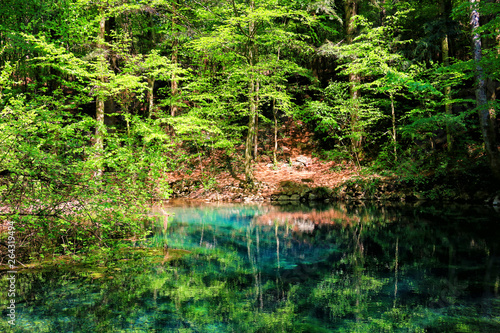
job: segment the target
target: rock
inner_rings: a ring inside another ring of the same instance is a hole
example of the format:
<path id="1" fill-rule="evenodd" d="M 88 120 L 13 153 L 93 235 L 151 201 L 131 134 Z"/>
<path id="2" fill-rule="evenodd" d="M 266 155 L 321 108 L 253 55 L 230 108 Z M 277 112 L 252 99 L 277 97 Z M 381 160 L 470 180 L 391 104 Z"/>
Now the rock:
<path id="1" fill-rule="evenodd" d="M 309 193 L 308 200 L 309 200 L 313 201 L 317 199 L 317 196 L 313 193 Z"/>
<path id="2" fill-rule="evenodd" d="M 299 169 L 304 167 L 308 167 L 312 162 L 312 159 L 308 157 L 301 155 L 299 156 L 293 160 L 290 161 L 291 166 L 296 168 Z"/>
<path id="3" fill-rule="evenodd" d="M 386 200 L 395 201 L 401 200 L 400 199 L 400 197 L 398 193 L 392 192 L 390 193 L 388 193 L 386 197 Z"/>
<path id="4" fill-rule="evenodd" d="M 278 197 L 278 201 L 290 201 L 290 197 L 286 195 L 281 195 Z"/>
<path id="5" fill-rule="evenodd" d="M 281 183 L 280 181 L 281 192 L 282 194 L 290 196 L 294 194 L 298 194 L 301 196 L 305 196 L 305 194 L 311 189 L 306 185 L 301 183 L 297 183 L 292 181 L 282 181 Z"/>
<path id="6" fill-rule="evenodd" d="M 302 155 L 301 155 L 296 158 L 296 162 L 300 163 L 307 167 L 308 165 L 312 163 L 312 159 L 306 156 Z"/>
<path id="7" fill-rule="evenodd" d="M 300 195 L 298 194 L 293 194 L 290 198 L 291 201 L 299 201 L 300 199 Z"/>
<path id="8" fill-rule="evenodd" d="M 333 190 L 327 187 L 321 186 L 313 189 L 312 192 L 313 193 L 320 199 L 324 199 L 329 198 L 332 196 L 333 192 Z M 351 191 L 350 193 L 348 192 L 349 195 L 353 196 L 353 194 Z"/>
<path id="9" fill-rule="evenodd" d="M 305 188 L 301 190 L 300 193 L 297 194 L 301 195 L 299 196 L 305 198 L 307 197 L 309 193 L 311 193 L 312 190 L 309 188 Z"/>

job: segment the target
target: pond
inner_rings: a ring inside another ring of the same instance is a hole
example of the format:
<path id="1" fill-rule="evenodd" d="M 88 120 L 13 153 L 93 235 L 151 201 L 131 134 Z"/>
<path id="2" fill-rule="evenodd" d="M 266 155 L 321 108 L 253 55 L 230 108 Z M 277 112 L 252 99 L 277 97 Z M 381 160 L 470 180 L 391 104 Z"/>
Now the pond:
<path id="1" fill-rule="evenodd" d="M 451 205 L 384 205 L 335 203 L 331 205 L 304 206 L 300 205 L 275 206 L 263 204 L 245 205 L 187 204 L 153 208 L 157 220 L 147 241 L 135 243 L 135 250 L 119 249 L 114 256 L 90 267 L 56 268 L 20 271 L 17 276 L 16 321 L 14 332 L 500 332 L 500 213 L 486 207 Z M 2 330 L 7 327 L 6 292 L 2 292 Z M 7 281 L 4 273 L 1 284 L 7 289 Z"/>

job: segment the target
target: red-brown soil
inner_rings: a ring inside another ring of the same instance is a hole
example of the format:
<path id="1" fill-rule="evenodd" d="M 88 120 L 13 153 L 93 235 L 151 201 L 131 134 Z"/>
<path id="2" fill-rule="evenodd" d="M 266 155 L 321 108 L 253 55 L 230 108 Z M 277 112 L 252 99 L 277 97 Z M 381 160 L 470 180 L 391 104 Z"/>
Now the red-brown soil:
<path id="1" fill-rule="evenodd" d="M 244 177 L 242 167 L 233 167 L 237 173 L 237 180 L 229 171 L 207 172 L 215 165 L 220 165 L 219 170 L 228 169 L 218 159 L 218 155 L 210 158 L 202 158 L 196 165 L 195 169 L 188 175 L 184 172 L 173 172 L 167 175 L 170 183 L 182 180 L 198 181 L 204 185 L 186 193 L 182 197 L 192 199 L 203 199 L 215 201 L 222 200 L 259 200 L 266 199 L 280 191 L 280 182 L 289 181 L 304 184 L 310 187 L 323 186 L 333 188 L 344 182 L 353 176 L 358 175 L 356 165 L 329 161 L 324 161 L 314 156 L 315 146 L 311 133 L 305 130 L 303 126 L 297 127 L 291 127 L 291 121 L 280 129 L 285 133 L 284 138 L 278 140 L 278 164 L 274 165 L 270 156 L 262 154 L 263 151 L 272 152 L 273 142 L 268 145 L 260 145 L 259 150 L 261 154 L 254 165 L 254 175 L 257 185 L 253 190 L 245 189 L 241 181 Z M 299 156 L 309 161 L 304 165 L 299 165 L 295 161 Z M 242 157 L 238 156 L 233 159 L 241 163 Z"/>

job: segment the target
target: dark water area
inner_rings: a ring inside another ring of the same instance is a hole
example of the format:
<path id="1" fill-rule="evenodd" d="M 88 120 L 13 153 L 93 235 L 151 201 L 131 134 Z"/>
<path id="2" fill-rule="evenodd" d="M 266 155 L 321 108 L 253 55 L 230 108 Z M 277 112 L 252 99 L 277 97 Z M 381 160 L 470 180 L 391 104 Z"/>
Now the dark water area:
<path id="1" fill-rule="evenodd" d="M 218 205 L 184 204 L 153 208 L 155 223 L 150 226 L 152 233 L 145 241 L 135 243 L 137 250 L 127 252 L 92 267 L 20 271 L 17 276 L 16 321 L 14 332 L 500 332 L 500 213 L 489 207 L 433 204 L 380 206 L 368 204 L 338 204 L 324 206 Z M 1 329 L 7 329 L 7 275 L 2 274 Z"/>

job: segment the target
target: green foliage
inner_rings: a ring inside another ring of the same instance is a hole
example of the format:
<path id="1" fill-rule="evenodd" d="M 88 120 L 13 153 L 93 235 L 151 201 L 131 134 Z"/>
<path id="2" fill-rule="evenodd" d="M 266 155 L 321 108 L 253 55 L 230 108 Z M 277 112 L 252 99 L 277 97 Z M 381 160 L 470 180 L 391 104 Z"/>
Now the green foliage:
<path id="1" fill-rule="evenodd" d="M 500 76 L 498 56 L 498 6 L 488 0 L 475 4 L 484 21 L 476 31 L 483 39 L 483 59 L 475 64 L 468 53 L 470 2 L 453 2 L 442 12 L 435 3 L 399 2 L 372 3 L 361 6 L 353 22 L 356 32 L 351 42 L 345 43 L 345 13 L 339 3 L 332 1 L 281 1 L 269 0 L 217 2 L 127 1 L 56 0 L 52 2 L 12 0 L 1 2 L 0 43 L 0 183 L 1 207 L 9 207 L 7 216 L 16 215 L 21 224 L 39 226 L 44 230 L 60 230 L 49 237 L 58 251 L 83 249 L 83 232 L 96 233 L 88 239 L 99 241 L 138 231 L 138 226 L 119 213 L 131 205 L 134 216 L 149 199 L 169 197 L 165 173 L 185 163 L 188 172 L 208 155 L 240 160 L 243 141 L 258 132 L 259 147 L 270 154 L 267 135 L 285 119 L 303 120 L 321 140 L 324 158 L 338 161 L 359 159 L 361 149 L 377 171 L 390 169 L 395 174 L 414 177 L 429 170 L 440 175 L 468 164 L 478 166 L 483 162 L 471 86 L 477 64 L 482 67 L 491 92 Z M 450 39 L 450 60 L 439 62 L 442 38 Z M 213 168 L 202 170 L 204 186 L 214 188 Z M 454 154 L 444 153 L 444 132 L 453 141 Z M 498 109 L 498 102 L 490 92 L 488 106 L 492 113 Z M 71 228 L 64 220 L 93 227 Z M 95 108 L 101 111 L 104 106 L 104 119 L 95 117 Z M 448 190 L 444 188 L 428 195 L 433 197 Z M 124 226 L 115 234 L 111 232 L 116 224 Z M 249 119 L 258 120 L 258 126 L 249 124 Z M 70 244 L 69 233 L 78 239 Z M 454 105 L 450 112 L 444 110 L 446 105 Z M 63 228 L 54 227 L 54 223 L 64 224 Z M 110 208 L 115 202 L 122 208 Z"/>
<path id="2" fill-rule="evenodd" d="M 94 246 L 107 246 L 112 239 L 132 236 L 141 237 L 144 231 L 142 214 L 147 210 L 146 205 L 154 199 L 167 198 L 169 191 L 163 175 L 172 166 L 168 156 L 171 152 L 170 137 L 166 135 L 161 121 L 143 119 L 135 115 L 125 114 L 127 132 L 120 126 L 103 127 L 104 149 L 92 145 L 93 138 L 91 134 L 99 123 L 78 111 L 79 107 L 90 101 L 92 96 L 115 99 L 127 113 L 133 98 L 140 98 L 146 88 L 143 75 L 154 75 L 160 77 L 175 70 L 166 59 L 153 52 L 145 57 L 128 57 L 127 45 L 131 41 L 126 34 L 113 36 L 116 42 L 106 44 L 110 51 L 125 61 L 124 70 L 117 73 L 102 63 L 105 56 L 97 50 L 82 57 L 44 36 L 12 32 L 12 36 L 25 40 L 36 55 L 24 63 L 40 71 L 39 81 L 34 81 L 22 91 L 19 87 L 21 83 L 15 80 L 19 70 L 8 62 L 3 63 L 0 79 L 3 88 L 1 92 L 0 145 L 0 205 L 4 207 L 2 219 L 15 222 L 20 236 L 30 245 L 19 253 L 20 258 L 53 255 L 83 251 Z M 96 176 L 95 170 L 104 167 L 105 173 Z M 109 117 L 123 115 L 108 113 Z"/>
<path id="3" fill-rule="evenodd" d="M 350 144 L 352 138 L 359 136 L 367 137 L 367 140 L 371 140 L 370 129 L 379 121 L 382 116 L 381 112 L 370 99 L 363 97 L 355 99 L 349 98 L 349 84 L 344 82 L 330 82 L 323 92 L 325 98 L 321 101 L 311 101 L 306 104 L 303 109 L 299 111 L 298 117 L 305 122 L 314 127 L 316 133 L 323 137 L 323 140 L 334 140 L 338 157 L 347 159 L 351 158 L 352 148 Z M 353 110 L 361 110 L 357 113 L 358 121 L 356 129 L 352 125 Z M 363 129 L 362 133 L 358 130 Z"/>
<path id="4" fill-rule="evenodd" d="M 160 183 L 151 183 L 150 176 L 160 179 L 159 174 L 168 166 L 157 146 L 148 145 L 150 138 L 143 136 L 146 149 L 137 151 L 126 139 L 115 134 L 109 134 L 102 162 L 110 171 L 97 180 L 94 176 L 95 164 L 92 149 L 87 148 L 88 140 L 85 134 L 94 124 L 93 119 L 74 117 L 62 108 L 48 108 L 34 101 L 28 102 L 26 96 L 19 95 L 9 99 L 2 111 L 0 124 L 1 132 L 0 145 L 1 169 L 6 176 L 1 177 L 0 198 L 1 205 L 8 207 L 3 218 L 15 221 L 19 236 L 25 234 L 30 245 L 26 252 L 38 255 L 74 252 L 93 245 L 105 245 L 107 240 L 136 234 L 140 235 L 142 221 L 134 215 L 143 211 L 142 205 L 151 199 L 167 193 Z M 154 171 L 148 172 L 148 165 L 155 165 Z"/>

